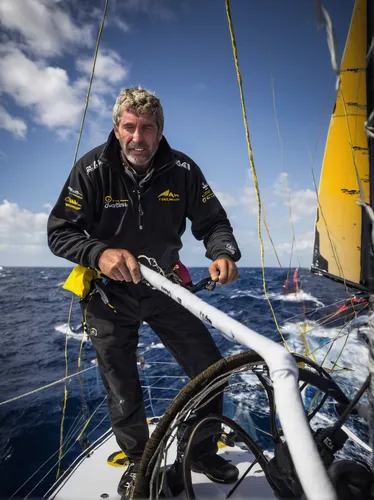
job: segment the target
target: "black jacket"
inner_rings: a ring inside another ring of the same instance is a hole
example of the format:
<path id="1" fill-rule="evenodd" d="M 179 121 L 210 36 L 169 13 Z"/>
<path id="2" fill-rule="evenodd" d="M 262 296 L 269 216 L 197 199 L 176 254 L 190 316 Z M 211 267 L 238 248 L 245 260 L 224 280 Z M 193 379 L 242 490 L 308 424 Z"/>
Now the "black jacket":
<path id="1" fill-rule="evenodd" d="M 222 255 L 228 255 L 236 261 L 240 259 L 240 253 L 225 212 L 197 165 L 183 153 L 171 149 L 164 137 L 161 141 L 149 174 L 138 183 L 134 175 L 122 163 L 119 143 L 112 131 L 107 142 L 84 155 L 74 166 L 54 208 L 49 217 L 47 230 L 49 247 L 54 254 L 86 267 L 97 268 L 100 255 L 107 248 L 125 248 L 136 257 L 143 254 L 155 258 L 162 269 L 170 269 L 178 260 L 178 253 L 182 246 L 181 237 L 185 229 L 187 216 L 192 222 L 192 233 L 199 240 L 204 240 L 207 257 L 213 260 Z"/>

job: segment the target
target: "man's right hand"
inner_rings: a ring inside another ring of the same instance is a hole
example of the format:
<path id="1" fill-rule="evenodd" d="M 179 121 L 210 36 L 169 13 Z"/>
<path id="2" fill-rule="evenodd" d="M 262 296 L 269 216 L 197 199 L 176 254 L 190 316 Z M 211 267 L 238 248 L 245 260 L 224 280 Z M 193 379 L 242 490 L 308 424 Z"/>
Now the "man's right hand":
<path id="1" fill-rule="evenodd" d="M 99 269 L 108 277 L 114 280 L 138 283 L 141 279 L 141 275 L 138 263 L 133 255 L 129 251 L 122 249 L 106 249 L 101 255 L 98 262 Z"/>

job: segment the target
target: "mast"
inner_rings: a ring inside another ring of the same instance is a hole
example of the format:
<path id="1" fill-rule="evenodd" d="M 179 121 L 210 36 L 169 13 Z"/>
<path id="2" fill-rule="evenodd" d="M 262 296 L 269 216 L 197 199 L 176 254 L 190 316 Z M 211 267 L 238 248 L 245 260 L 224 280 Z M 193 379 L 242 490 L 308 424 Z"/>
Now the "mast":
<path id="1" fill-rule="evenodd" d="M 374 6 L 372 1 L 368 1 L 367 6 L 367 52 L 366 83 L 367 113 L 368 125 L 374 126 L 374 116 L 371 116 L 374 111 Z M 374 291 L 374 257 L 372 237 L 372 224 L 365 210 L 363 217 L 362 246 L 362 259 L 361 263 L 362 271 L 362 282 L 369 290 Z M 369 174 L 370 179 L 374 179 L 374 139 L 368 134 L 368 152 Z M 370 205 L 374 209 L 374 182 L 370 182 Z"/>

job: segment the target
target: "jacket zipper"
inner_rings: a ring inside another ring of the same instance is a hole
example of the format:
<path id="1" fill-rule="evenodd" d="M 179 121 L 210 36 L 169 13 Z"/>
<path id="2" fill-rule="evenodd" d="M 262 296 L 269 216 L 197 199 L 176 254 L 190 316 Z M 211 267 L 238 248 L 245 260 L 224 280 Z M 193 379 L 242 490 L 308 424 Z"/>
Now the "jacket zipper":
<path id="1" fill-rule="evenodd" d="M 138 222 L 139 230 L 143 230 L 143 224 L 144 220 L 143 219 L 144 213 L 141 202 L 141 193 L 139 189 L 137 189 L 138 207 Z M 169 167 L 172 164 L 176 162 L 172 161 L 171 161 L 159 169 L 158 168 L 156 174 L 155 178 L 156 177 Z M 135 185 L 137 184 L 135 178 L 130 174 L 132 173 L 128 171 L 126 172 L 132 180 Z M 145 178 L 139 184 L 141 188 L 146 178 Z M 111 166 L 110 162 L 106 161 L 107 160 L 102 160 L 103 162 L 109 164 L 107 165 Z M 126 183 L 124 178 L 125 185 L 126 187 Z M 122 171 L 120 175 L 123 175 Z"/>
<path id="2" fill-rule="evenodd" d="M 143 230 L 143 216 L 144 214 L 143 209 L 141 203 L 141 194 L 139 190 L 137 190 L 138 200 L 138 205 L 139 217 L 138 215 L 139 230 Z"/>

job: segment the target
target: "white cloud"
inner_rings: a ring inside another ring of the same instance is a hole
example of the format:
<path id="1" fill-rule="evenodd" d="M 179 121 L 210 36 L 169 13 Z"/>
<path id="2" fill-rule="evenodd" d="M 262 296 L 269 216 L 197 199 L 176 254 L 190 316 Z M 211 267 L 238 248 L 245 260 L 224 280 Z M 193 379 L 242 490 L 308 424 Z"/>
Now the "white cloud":
<path id="1" fill-rule="evenodd" d="M 71 82 L 66 71 L 59 67 L 47 66 L 43 60 L 34 61 L 13 45 L 7 44 L 0 47 L 0 91 L 4 92 L 13 97 L 18 105 L 29 109 L 32 113 L 31 117 L 36 123 L 55 130 L 58 135 L 64 138 L 65 132 L 78 125 L 84 104 L 88 83 L 88 78 L 78 78 L 75 82 Z M 128 71 L 122 62 L 119 55 L 113 51 L 106 51 L 99 57 L 96 69 L 97 73 L 90 99 L 89 110 L 101 116 L 110 116 L 111 106 L 108 105 L 104 96 L 112 91 L 114 83 L 117 83 L 127 77 Z M 78 63 L 78 68 L 87 73 L 91 70 L 88 66 L 93 63 L 87 59 L 81 59 Z M 19 134 L 23 131 L 25 136 L 26 131 L 18 122 L 13 124 L 13 134 L 17 130 Z M 7 130 L 11 126 L 7 120 Z"/>
<path id="2" fill-rule="evenodd" d="M 28 108 L 33 112 L 34 121 L 50 128 L 59 127 L 68 127 L 76 124 L 80 115 L 83 104 L 76 89 L 70 84 L 66 71 L 58 67 L 46 66 L 42 61 L 34 61 L 30 59 L 18 49 L 9 45 L 0 47 L 0 90 L 12 96 L 18 105 Z"/>
<path id="3" fill-rule="evenodd" d="M 293 220 L 296 221 L 305 217 L 312 216 L 316 214 L 317 202 L 317 197 L 315 192 L 309 189 L 302 189 L 291 193 L 291 207 Z"/>
<path id="4" fill-rule="evenodd" d="M 22 119 L 11 116 L 0 104 L 0 129 L 4 129 L 12 133 L 15 137 L 20 138 L 24 138 L 27 132 L 27 125 Z M 0 156 L 1 159 L 1 153 Z"/>
<path id="5" fill-rule="evenodd" d="M 287 207 L 288 211 L 291 205 L 292 218 L 294 222 L 306 217 L 316 215 L 317 199 L 316 193 L 309 188 L 297 190 L 292 190 L 288 183 L 288 177 L 286 173 L 281 173 L 278 178 L 274 186 L 274 194 L 283 200 L 283 204 Z"/>
<path id="6" fill-rule="evenodd" d="M 215 193 L 218 199 L 226 211 L 230 208 L 239 205 L 239 202 L 232 196 L 228 193 L 224 192 L 215 191 Z"/>
<path id="7" fill-rule="evenodd" d="M 47 235 L 46 231 L 47 227 L 48 214 L 44 212 L 35 213 L 29 210 L 23 209 L 16 203 L 5 200 L 0 204 L 0 265 L 5 266 L 68 266 L 69 262 L 63 259 L 59 259 L 52 254 L 47 245 Z"/>
<path id="8" fill-rule="evenodd" d="M 243 189 L 243 194 L 240 198 L 240 203 L 244 206 L 245 210 L 251 214 L 257 214 L 258 212 L 258 206 L 257 201 L 256 192 L 254 187 L 246 186 Z"/>
<path id="9" fill-rule="evenodd" d="M 114 18 L 112 21 L 112 22 L 117 28 L 126 33 L 130 31 L 130 26 L 124 21 L 118 18 Z"/>
<path id="10" fill-rule="evenodd" d="M 126 0 L 125 7 L 132 11 L 139 11 L 144 13 L 148 15 L 152 15 L 167 20 L 173 19 L 175 17 L 175 13 L 173 11 L 170 6 L 171 4 L 170 0 Z"/>
<path id="11" fill-rule="evenodd" d="M 128 76 L 128 71 L 124 65 L 119 54 L 112 50 L 107 50 L 103 49 L 99 54 L 96 62 L 95 71 L 95 79 L 106 81 L 112 83 L 118 83 L 123 80 Z M 88 75 L 91 75 L 93 61 L 91 57 L 77 59 L 76 66 L 79 71 Z"/>
<path id="12" fill-rule="evenodd" d="M 43 203 L 43 208 L 48 209 L 46 210 L 50 210 L 52 209 L 52 205 L 49 203 L 45 203 L 44 205 Z"/>
<path id="13" fill-rule="evenodd" d="M 0 249 L 9 251 L 13 250 L 20 251 L 26 254 L 30 252 L 35 252 L 38 248 L 40 249 L 46 245 L 46 229 L 48 214 L 44 213 L 34 213 L 26 209 L 22 209 L 15 203 L 4 200 L 0 207 Z"/>
<path id="14" fill-rule="evenodd" d="M 294 247 L 294 253 L 298 255 L 302 254 L 306 254 L 310 256 L 310 260 L 311 262 L 313 247 L 314 249 L 314 238 L 315 234 L 314 231 L 310 231 L 301 235 L 299 235 L 296 239 Z M 291 252 L 292 245 L 291 241 L 282 243 L 276 244 L 276 248 L 279 253 L 288 254 Z"/>
<path id="15" fill-rule="evenodd" d="M 9 95 L 18 106 L 31 112 L 27 118 L 38 124 L 53 130 L 63 139 L 69 136 L 80 123 L 93 62 L 91 53 L 87 57 L 82 49 L 93 46 L 92 28 L 97 27 L 99 15 L 98 8 L 84 14 L 91 24 L 75 21 L 69 9 L 69 3 L 56 0 L 0 0 L 0 25 L 5 34 L 0 45 L 0 92 Z M 106 49 L 101 45 L 96 65 L 95 74 L 88 111 L 95 114 L 95 118 L 109 117 L 117 89 L 114 87 L 124 81 L 128 75 L 128 68 L 116 51 Z M 84 73 L 73 80 L 66 69 L 47 61 L 47 57 L 64 55 L 78 48 L 81 55 L 76 64 L 79 72 Z M 27 130 L 26 122 L 10 115 L 8 110 L 0 108 L 0 127 L 6 129 L 18 137 L 25 137 Z M 126 30 L 126 22 L 120 20 L 116 23 L 122 30 Z M 77 5 L 71 5 L 71 9 L 77 9 Z M 110 95 L 111 105 L 106 101 Z M 6 41 L 8 36 L 13 42 Z"/>
<path id="16" fill-rule="evenodd" d="M 3 26 L 10 31 L 18 33 L 21 37 L 22 45 L 36 55 L 52 56 L 56 55 L 60 55 L 65 51 L 78 46 L 89 46 L 93 44 L 92 33 L 92 26 L 87 24 L 77 25 L 62 4 L 48 0 L 1 0 L 0 5 L 0 21 Z"/>

